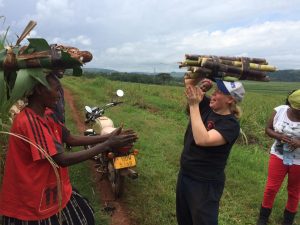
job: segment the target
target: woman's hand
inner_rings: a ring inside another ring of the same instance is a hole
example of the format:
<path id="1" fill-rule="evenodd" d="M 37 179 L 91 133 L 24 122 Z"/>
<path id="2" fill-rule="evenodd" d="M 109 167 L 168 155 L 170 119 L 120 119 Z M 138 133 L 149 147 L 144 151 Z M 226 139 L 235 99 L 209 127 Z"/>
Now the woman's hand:
<path id="1" fill-rule="evenodd" d="M 292 138 L 291 137 L 289 142 L 287 142 L 290 148 L 290 149 L 295 150 L 296 148 L 300 148 L 300 139 L 295 137 Z"/>
<path id="2" fill-rule="evenodd" d="M 211 80 L 207 78 L 205 78 L 201 80 L 199 84 L 198 84 L 201 89 L 203 92 L 207 92 L 208 91 L 212 88 L 213 84 Z"/>
<path id="3" fill-rule="evenodd" d="M 121 147 L 131 146 L 138 138 L 136 134 L 137 133 L 131 132 L 126 133 L 128 134 L 122 134 L 110 137 L 107 141 L 106 141 L 112 150 L 116 150 Z"/>
<path id="4" fill-rule="evenodd" d="M 200 77 L 195 79 L 190 78 L 185 75 L 184 78 L 184 83 L 186 88 L 190 86 L 195 86 L 204 78 Z"/>
<path id="5" fill-rule="evenodd" d="M 277 133 L 279 138 L 276 138 L 282 142 L 286 143 L 290 143 L 291 139 L 292 138 L 284 134 L 276 132 Z"/>
<path id="6" fill-rule="evenodd" d="M 193 105 L 197 105 L 202 101 L 205 94 L 206 93 L 202 91 L 201 88 L 192 86 L 188 86 L 185 91 L 185 94 L 187 98 L 188 102 L 188 103 L 190 106 Z"/>

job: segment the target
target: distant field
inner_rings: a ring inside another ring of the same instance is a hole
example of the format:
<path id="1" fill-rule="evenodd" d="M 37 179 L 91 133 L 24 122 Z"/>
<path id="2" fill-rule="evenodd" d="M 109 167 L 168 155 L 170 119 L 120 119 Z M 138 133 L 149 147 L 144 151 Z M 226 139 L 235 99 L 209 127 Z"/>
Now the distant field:
<path id="1" fill-rule="evenodd" d="M 243 81 L 244 84 L 247 91 L 256 92 L 262 92 L 267 94 L 276 93 L 285 95 L 285 94 L 294 89 L 298 89 L 300 88 L 299 86 L 300 82 L 261 82 L 247 81 Z"/>
<path id="2" fill-rule="evenodd" d="M 177 175 L 179 167 L 179 159 L 183 144 L 183 137 L 188 120 L 185 114 L 185 100 L 183 87 L 177 87 L 127 83 L 107 80 L 103 78 L 90 79 L 74 77 L 67 77 L 63 79 L 63 85 L 73 92 L 78 109 L 83 110 L 84 105 L 101 105 L 109 101 L 114 91 L 121 88 L 125 91 L 124 104 L 106 111 L 106 115 L 112 118 L 117 126 L 124 122 L 124 127 L 133 128 L 139 135 L 139 141 L 135 144 L 140 151 L 138 158 L 138 165 L 137 169 L 140 174 L 138 180 L 127 180 L 124 199 L 130 210 L 130 216 L 136 221 L 136 225 L 176 225 L 175 206 L 175 190 Z M 264 135 L 264 126 L 274 107 L 284 102 L 287 93 L 291 90 L 300 87 L 300 83 L 271 83 L 245 82 L 247 94 L 245 100 L 241 106 L 244 112 L 241 122 L 242 129 L 246 133 L 250 146 L 243 145 L 241 139 L 233 148 L 226 171 L 227 176 L 226 187 L 222 198 L 220 212 L 220 225 L 255 224 L 263 193 L 267 173 L 268 149 L 272 141 Z M 279 193 L 275 203 L 271 219 L 271 224 L 280 224 L 281 219 L 286 199 L 286 190 L 282 189 Z M 298 215 L 298 224 L 300 224 Z"/>

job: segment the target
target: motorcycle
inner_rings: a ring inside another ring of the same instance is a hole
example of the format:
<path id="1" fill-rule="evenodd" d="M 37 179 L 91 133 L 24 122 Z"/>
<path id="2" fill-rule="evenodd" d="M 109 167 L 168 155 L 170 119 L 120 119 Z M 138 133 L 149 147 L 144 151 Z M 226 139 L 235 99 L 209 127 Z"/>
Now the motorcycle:
<path id="1" fill-rule="evenodd" d="M 115 198 L 119 198 L 123 194 L 124 188 L 124 183 L 125 177 L 130 177 L 128 178 L 134 179 L 138 178 L 138 173 L 133 169 L 136 165 L 136 155 L 138 154 L 138 150 L 133 148 L 133 146 L 128 147 L 124 147 L 113 152 L 109 151 L 104 152 L 94 157 L 93 160 L 96 162 L 95 167 L 97 172 L 101 174 L 101 178 L 108 178 Z M 95 107 L 85 106 L 85 115 L 86 117 L 85 122 L 89 128 L 85 130 L 84 135 L 86 136 L 103 135 L 108 134 L 112 132 L 116 129 L 114 126 L 113 121 L 108 117 L 104 116 L 105 110 L 123 103 L 122 101 L 115 101 L 113 100 L 109 103 L 108 103 L 101 107 Z M 121 90 L 117 90 L 116 96 L 120 98 L 124 96 L 124 92 Z M 87 149 L 93 147 L 89 145 L 84 147 Z"/>

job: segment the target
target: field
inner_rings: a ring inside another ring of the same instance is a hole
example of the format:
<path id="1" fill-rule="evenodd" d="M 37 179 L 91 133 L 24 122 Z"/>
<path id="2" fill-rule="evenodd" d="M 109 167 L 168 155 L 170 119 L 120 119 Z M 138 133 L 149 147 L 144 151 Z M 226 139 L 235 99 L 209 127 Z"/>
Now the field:
<path id="1" fill-rule="evenodd" d="M 106 115 L 112 118 L 117 126 L 123 123 L 124 127 L 133 129 L 139 134 L 139 140 L 135 145 L 140 151 L 137 170 L 141 176 L 137 180 L 127 180 L 124 201 L 129 209 L 131 218 L 139 225 L 176 225 L 175 206 L 175 190 L 177 175 L 179 167 L 179 160 L 183 144 L 183 137 L 188 119 L 185 113 L 185 100 L 183 87 L 161 86 L 110 81 L 100 77 L 91 79 L 74 77 L 65 77 L 62 84 L 72 92 L 75 99 L 77 108 L 83 116 L 84 105 L 96 106 L 109 102 L 116 89 L 123 89 L 125 93 L 123 100 L 125 103 L 119 107 L 115 107 L 106 112 Z M 243 115 L 241 119 L 241 126 L 248 139 L 249 144 L 245 145 L 241 138 L 235 145 L 228 162 L 226 173 L 227 178 L 225 190 L 221 201 L 219 225 L 250 224 L 255 224 L 263 194 L 264 186 L 266 180 L 268 159 L 268 151 L 272 141 L 264 135 L 264 126 L 274 107 L 283 103 L 287 94 L 290 90 L 299 88 L 300 83 L 271 83 L 245 82 L 246 96 L 241 106 L 243 110 Z M 96 204 L 92 189 L 92 178 L 89 178 L 89 167 L 83 163 L 81 168 L 76 167 L 72 168 L 72 175 L 73 183 L 83 189 Z M 271 218 L 271 224 L 280 224 L 287 194 L 284 186 L 277 196 Z M 97 213 L 99 224 L 109 223 L 109 219 L 101 213 Z M 69 117 L 68 126 L 73 126 L 72 131 L 76 130 L 70 118 L 71 111 L 68 111 Z M 297 219 L 300 225 L 300 215 Z"/>

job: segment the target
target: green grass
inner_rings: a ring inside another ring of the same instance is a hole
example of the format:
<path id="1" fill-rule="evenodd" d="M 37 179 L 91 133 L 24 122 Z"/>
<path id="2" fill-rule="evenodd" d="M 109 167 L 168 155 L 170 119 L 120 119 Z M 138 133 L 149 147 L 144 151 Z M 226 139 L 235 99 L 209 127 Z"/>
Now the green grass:
<path id="1" fill-rule="evenodd" d="M 140 149 L 137 169 L 140 175 L 139 180 L 126 180 L 126 187 L 124 201 L 128 206 L 131 218 L 139 225 L 176 225 L 175 206 L 175 190 L 177 175 L 179 167 L 179 160 L 183 145 L 183 137 L 187 123 L 187 118 L 185 114 L 185 100 L 183 87 L 175 87 L 127 83 L 107 80 L 103 78 L 90 79 L 74 77 L 68 77 L 63 80 L 64 86 L 73 91 L 76 101 L 76 105 L 83 115 L 83 105 L 101 105 L 109 101 L 114 91 L 121 88 L 125 91 L 124 104 L 110 109 L 105 114 L 112 118 L 116 126 L 124 123 L 125 128 L 133 128 L 139 135 L 139 140 L 136 144 L 136 148 Z M 244 112 L 241 121 L 241 125 L 251 144 L 247 146 L 236 144 L 232 150 L 226 171 L 227 179 L 220 209 L 220 225 L 249 224 L 255 224 L 263 194 L 266 179 L 270 145 L 273 141 L 264 135 L 264 126 L 274 107 L 283 103 L 287 93 L 291 90 L 299 87 L 299 83 L 271 83 L 245 82 L 245 87 L 247 92 L 245 100 L 241 106 Z M 284 187 L 278 194 L 271 219 L 272 224 L 280 224 L 287 194 Z"/>

